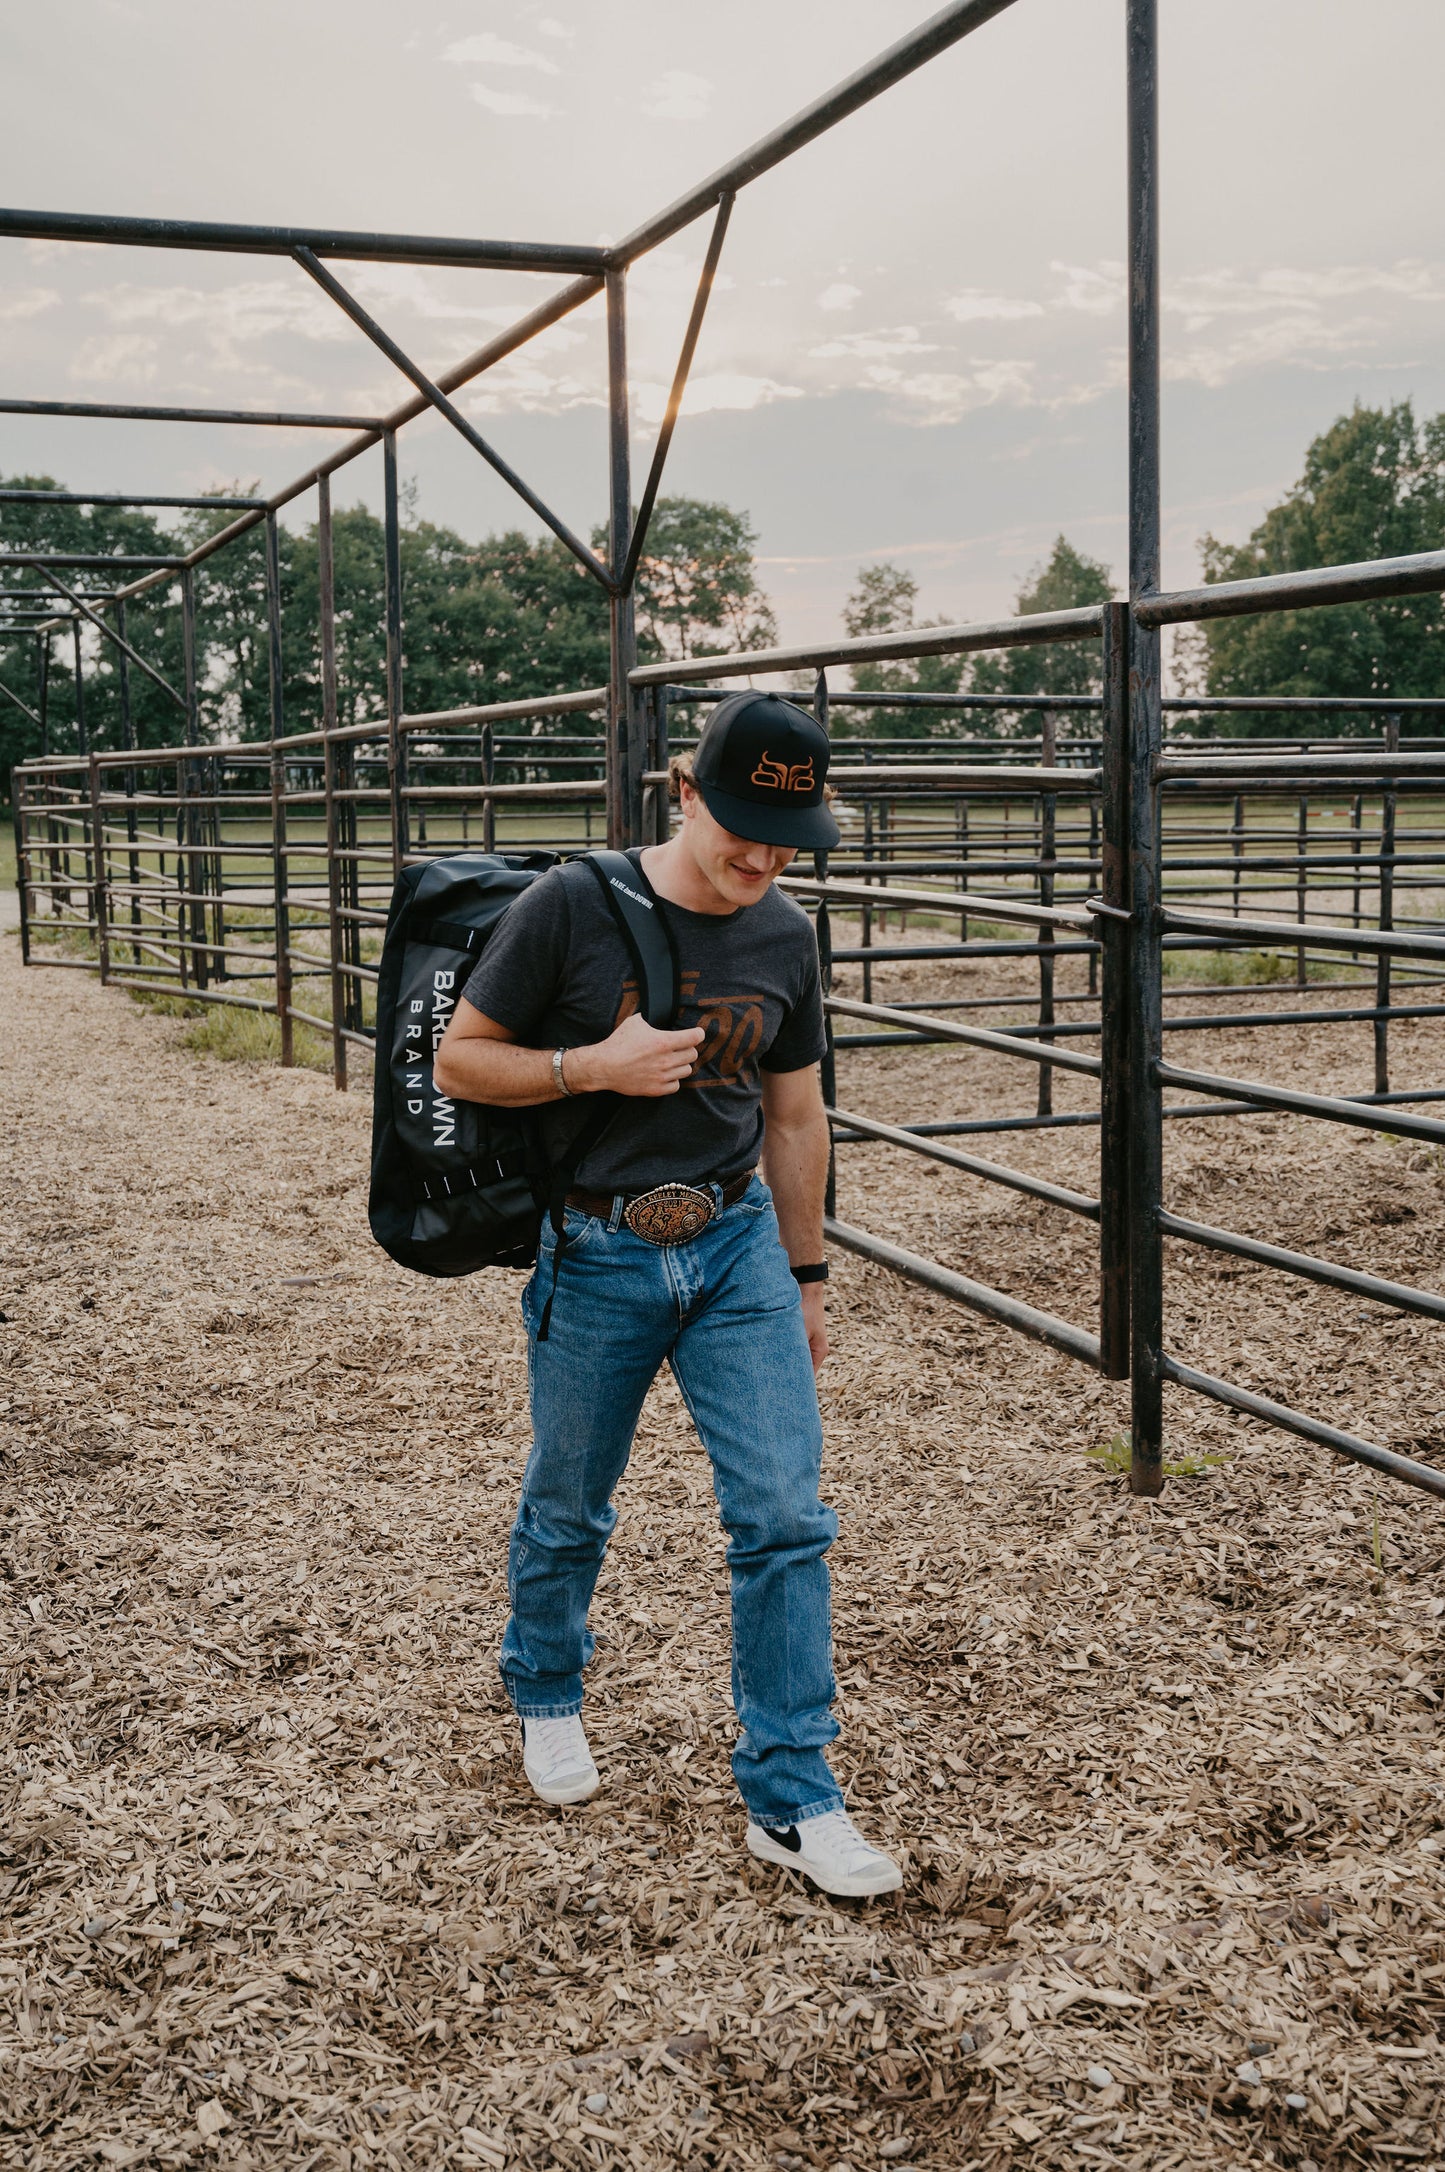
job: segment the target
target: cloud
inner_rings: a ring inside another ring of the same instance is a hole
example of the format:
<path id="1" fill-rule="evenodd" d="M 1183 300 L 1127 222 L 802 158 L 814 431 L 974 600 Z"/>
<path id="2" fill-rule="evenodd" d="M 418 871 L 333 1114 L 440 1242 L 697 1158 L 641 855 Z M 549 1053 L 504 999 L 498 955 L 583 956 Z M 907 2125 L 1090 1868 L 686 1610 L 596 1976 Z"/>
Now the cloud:
<path id="1" fill-rule="evenodd" d="M 0 318 L 14 320 L 34 317 L 58 305 L 60 301 L 59 293 L 49 288 L 31 287 L 0 295 Z"/>
<path id="2" fill-rule="evenodd" d="M 1371 295 L 1422 303 L 1445 301 L 1445 268 L 1409 259 L 1392 266 L 1340 266 L 1305 269 L 1278 267 L 1244 275 L 1227 268 L 1195 273 L 1167 285 L 1162 303 L 1165 309 L 1186 316 L 1186 331 L 1202 329 L 1218 317 L 1256 314 L 1284 309 L 1318 314 L 1328 303 Z"/>
<path id="3" fill-rule="evenodd" d="M 818 359 L 856 358 L 878 360 L 935 353 L 939 351 L 935 344 L 923 341 L 916 327 L 905 325 L 876 331 L 838 333 L 822 344 L 809 350 L 811 357 Z"/>
<path id="4" fill-rule="evenodd" d="M 448 47 L 442 56 L 445 62 L 455 65 L 473 65 L 528 68 L 556 76 L 560 71 L 552 59 L 536 50 L 515 45 L 488 31 L 461 40 Z"/>
<path id="5" fill-rule="evenodd" d="M 541 34 L 557 39 L 569 41 L 575 37 L 575 31 L 554 18 L 547 17 L 539 20 L 536 27 Z"/>
<path id="6" fill-rule="evenodd" d="M 1126 292 L 1124 265 L 1111 260 L 1103 260 L 1095 267 L 1077 267 L 1055 260 L 1051 265 L 1052 270 L 1062 275 L 1065 283 L 1056 305 L 1091 315 L 1106 315 L 1122 304 Z"/>
<path id="7" fill-rule="evenodd" d="M 871 366 L 864 372 L 864 386 L 907 402 L 911 410 L 902 418 L 931 425 L 952 423 L 981 408 L 997 405 L 1030 406 L 1038 404 L 1032 381 L 1033 364 L 1026 360 L 980 361 L 964 372 L 927 371 L 910 373 L 884 363 Z"/>
<path id="8" fill-rule="evenodd" d="M 150 384 L 156 378 L 159 341 L 151 336 L 134 333 L 117 333 L 97 336 L 82 343 L 70 361 L 68 375 L 75 382 L 103 384 L 119 387 Z"/>
<path id="9" fill-rule="evenodd" d="M 1036 301 L 1024 298 L 999 296 L 968 288 L 944 303 L 945 311 L 959 322 L 992 321 L 1012 321 L 1044 315 L 1043 305 Z"/>
<path id="10" fill-rule="evenodd" d="M 862 290 L 846 282 L 836 282 L 823 290 L 817 298 L 819 307 L 825 311 L 848 311 L 861 298 Z"/>
<path id="11" fill-rule="evenodd" d="M 644 88 L 642 110 L 646 117 L 686 121 L 702 119 L 709 111 L 713 85 L 706 79 L 682 70 L 668 70 Z"/>
<path id="12" fill-rule="evenodd" d="M 804 397 L 803 387 L 782 383 L 771 377 L 724 371 L 690 378 L 683 404 L 683 414 L 749 411 L 781 400 Z M 660 423 L 670 387 L 656 383 L 638 385 L 636 393 L 639 416 L 646 423 Z"/>
<path id="13" fill-rule="evenodd" d="M 605 393 L 597 380 L 546 371 L 534 361 L 517 357 L 489 372 L 463 402 L 466 412 L 485 417 L 509 412 L 554 413 L 581 406 L 600 407 L 605 405 Z"/>
<path id="14" fill-rule="evenodd" d="M 472 98 L 485 109 L 497 115 L 507 117 L 531 117 L 544 119 L 552 116 L 556 109 L 534 98 L 528 93 L 502 91 L 479 81 L 473 81 L 470 86 Z"/>
<path id="15" fill-rule="evenodd" d="M 399 307 L 424 320 L 477 323 L 503 328 L 515 322 L 521 310 L 517 304 L 467 302 L 439 287 L 434 275 L 418 266 L 383 264 L 353 266 L 346 284 L 373 308 Z"/>
<path id="16" fill-rule="evenodd" d="M 1217 387 L 1247 371 L 1268 367 L 1327 368 L 1347 357 L 1378 351 L 1386 334 L 1398 340 L 1403 309 L 1445 302 L 1445 267 L 1411 259 L 1379 266 L 1272 267 L 1244 274 L 1228 266 L 1199 271 L 1168 283 L 1162 305 L 1170 319 L 1182 319 L 1183 345 L 1166 336 L 1164 365 L 1167 376 Z M 1387 314 L 1368 314 L 1343 306 L 1364 301 L 1385 305 Z"/>
<path id="17" fill-rule="evenodd" d="M 1166 339 L 1163 367 L 1164 376 L 1174 381 L 1195 381 L 1216 389 L 1245 371 L 1284 364 L 1309 369 L 1323 369 L 1345 357 L 1375 347 L 1381 326 L 1378 318 L 1358 317 L 1331 324 L 1319 318 L 1291 314 L 1274 318 L 1233 332 L 1229 337 L 1173 349 Z"/>
<path id="18" fill-rule="evenodd" d="M 115 325 L 162 323 L 168 327 L 203 326 L 218 339 L 255 341 L 280 331 L 311 340 L 336 342 L 354 338 L 354 330 L 340 311 L 309 284 L 290 283 L 284 276 L 243 281 L 213 290 L 177 285 L 149 287 L 129 282 L 85 294 L 84 301 Z"/>

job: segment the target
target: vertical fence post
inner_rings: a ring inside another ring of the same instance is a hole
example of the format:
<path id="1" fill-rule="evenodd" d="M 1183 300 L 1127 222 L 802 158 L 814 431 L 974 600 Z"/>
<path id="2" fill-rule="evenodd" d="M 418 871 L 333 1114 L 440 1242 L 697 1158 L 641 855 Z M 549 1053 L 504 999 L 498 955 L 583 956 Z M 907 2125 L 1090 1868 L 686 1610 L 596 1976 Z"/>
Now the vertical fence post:
<path id="1" fill-rule="evenodd" d="M 643 842 L 641 773 L 644 759 L 645 726 L 636 690 L 629 683 L 637 658 L 634 595 L 610 595 L 610 686 L 607 763 L 607 821 L 609 846 L 619 850 Z M 631 524 L 630 465 L 630 426 L 626 336 L 626 272 L 621 267 L 606 274 L 609 405 L 609 499 L 608 566 L 615 577 L 626 562 Z"/>
<path id="2" fill-rule="evenodd" d="M 142 960 L 137 938 L 140 924 L 140 860 L 137 848 L 138 838 L 137 812 L 134 803 L 137 787 L 137 774 L 134 766 L 128 766 L 123 774 L 127 804 L 125 818 L 127 841 L 127 878 L 131 893 L 129 918 L 132 934 L 132 962 L 138 966 Z M 136 738 L 130 690 L 129 660 L 124 649 L 118 650 L 117 667 L 123 744 L 128 751 L 136 751 Z M 127 608 L 123 598 L 116 603 L 117 631 L 123 643 L 128 639 Z"/>
<path id="3" fill-rule="evenodd" d="M 1241 910 L 1241 878 L 1243 870 L 1243 839 L 1245 804 L 1243 795 L 1237 795 L 1233 802 L 1232 852 L 1234 861 L 1232 882 L 1233 896 L 1233 917 L 1238 918 Z"/>
<path id="4" fill-rule="evenodd" d="M 30 965 L 30 919 L 32 874 L 30 864 L 26 798 L 27 794 L 27 780 L 17 772 L 13 772 L 12 793 L 12 816 L 14 830 L 21 958 L 22 966 Z"/>
<path id="5" fill-rule="evenodd" d="M 1088 803 L 1088 828 L 1086 854 L 1091 863 L 1101 862 L 1100 840 L 1101 808 L 1099 799 L 1091 796 Z M 1090 996 L 1099 995 L 1100 952 L 1091 949 L 1087 962 L 1087 985 Z M 1102 764 L 1103 756 L 1101 748 L 1100 760 Z"/>
<path id="6" fill-rule="evenodd" d="M 284 729 L 279 544 L 279 528 L 275 511 L 267 511 L 265 523 L 265 554 L 269 671 L 270 759 L 275 966 L 275 1003 L 280 1032 L 281 1063 L 287 1067 L 294 1062 L 288 889 L 287 812 L 285 797 L 285 757 L 281 742 Z"/>
<path id="7" fill-rule="evenodd" d="M 176 795 L 176 852 L 175 861 L 177 952 L 181 988 L 187 988 L 192 976 L 192 960 L 189 945 L 189 924 L 186 897 L 188 881 L 182 847 L 189 825 L 189 766 L 184 756 L 179 756 L 173 766 Z M 156 821 L 163 834 L 164 813 Z M 164 855 L 159 863 L 164 880 Z M 164 899 L 162 909 L 164 931 Z"/>
<path id="8" fill-rule="evenodd" d="M 185 708 L 185 743 L 189 746 L 197 745 L 199 737 L 198 675 L 197 669 L 195 589 L 193 569 L 187 567 L 180 573 L 182 626 L 183 670 L 183 689 Z"/>
<path id="9" fill-rule="evenodd" d="M 87 762 L 90 824 L 90 851 L 93 880 L 94 916 L 100 979 L 103 985 L 109 981 L 108 902 L 106 889 L 107 871 L 103 811 L 100 800 L 100 774 L 98 756 L 92 751 Z"/>
<path id="10" fill-rule="evenodd" d="M 85 709 L 84 686 L 81 647 L 81 618 L 77 613 L 72 616 L 73 658 L 75 681 L 75 702 L 78 751 L 83 760 L 89 757 L 89 739 Z"/>
<path id="11" fill-rule="evenodd" d="M 1162 739 L 1161 639 L 1158 630 L 1141 628 L 1131 614 L 1129 635 L 1130 783 L 1130 1026 L 1131 1492 L 1154 1496 L 1162 1490 L 1163 1255 L 1159 1219 L 1162 1190 L 1162 1098 L 1157 1076 L 1161 1021 L 1161 829 L 1156 764 Z M 1132 603 L 1157 592 L 1160 579 L 1160 373 L 1157 0 L 1127 0 L 1129 451 L 1129 584 Z"/>
<path id="12" fill-rule="evenodd" d="M 318 510 L 317 531 L 319 622 L 322 693 L 323 762 L 332 1034 L 333 1083 L 337 1091 L 347 1091 L 347 1045 L 345 1037 L 346 989 L 343 942 L 344 922 L 336 770 L 338 749 L 332 736 L 338 727 L 338 697 L 335 634 L 334 563 L 330 477 L 324 473 L 318 479 Z"/>
<path id="13" fill-rule="evenodd" d="M 1378 926 L 1382 931 L 1393 927 L 1394 857 L 1396 841 L 1396 794 L 1387 785 L 1382 792 L 1378 902 Z M 1391 1002 L 1392 956 L 1383 950 L 1377 955 L 1376 982 L 1376 1008 L 1379 1013 L 1373 1021 L 1375 1092 L 1383 1094 L 1389 1091 L 1389 1020 L 1385 1014 Z M 1385 750 L 1388 755 L 1399 751 L 1400 717 L 1392 714 L 1385 723 Z"/>
<path id="14" fill-rule="evenodd" d="M 75 702 L 78 751 L 83 762 L 89 759 L 89 737 L 86 718 L 81 647 L 81 621 L 77 612 L 72 618 L 73 658 L 75 683 Z M 70 877 L 71 852 L 78 830 L 83 840 L 86 826 L 83 816 L 78 821 L 72 804 L 72 810 L 64 819 L 66 879 Z M 83 892 L 88 925 L 95 922 L 94 888 L 88 885 Z M 71 900 L 67 894 L 67 908 Z"/>
<path id="15" fill-rule="evenodd" d="M 864 863 L 863 887 L 868 887 L 872 884 L 867 866 L 873 860 L 874 846 L 875 815 L 873 795 L 867 788 L 866 771 L 873 759 L 872 749 L 866 746 L 861 750 L 864 770 L 862 855 Z M 871 906 L 865 903 L 861 907 L 859 917 L 859 946 L 866 951 L 873 947 L 873 915 Z M 872 962 L 865 958 L 862 963 L 862 982 L 863 1000 L 870 1003 L 873 999 Z"/>
<path id="16" fill-rule="evenodd" d="M 37 706 L 40 734 L 40 752 L 42 759 L 48 758 L 50 750 L 48 716 L 49 682 L 51 659 L 51 633 L 47 630 L 38 635 L 37 680 Z"/>
<path id="17" fill-rule="evenodd" d="M 1302 926 L 1307 921 L 1308 894 L 1308 868 L 1307 864 L 1309 799 L 1307 795 L 1301 794 L 1298 802 L 1296 896 L 1297 919 Z M 1295 980 L 1297 987 L 1307 986 L 1308 972 L 1305 944 L 1302 940 L 1297 947 Z"/>
<path id="18" fill-rule="evenodd" d="M 495 739 L 492 723 L 486 723 L 481 734 L 481 772 L 483 785 L 489 787 L 495 782 Z M 483 802 L 483 847 L 488 853 L 496 850 L 495 801 L 488 795 Z"/>
<path id="19" fill-rule="evenodd" d="M 1055 878 L 1051 864 L 1057 855 L 1057 794 L 1045 791 L 1039 797 L 1039 852 L 1038 895 L 1041 908 L 1055 902 Z M 1039 983 L 1038 1025 L 1043 1029 L 1055 1024 L 1054 981 L 1056 927 L 1040 925 L 1037 936 Z M 1045 711 L 1041 721 L 1040 766 L 1053 767 L 1057 755 L 1056 717 L 1052 711 Z M 1052 1067 L 1041 1063 L 1038 1077 L 1037 1114 L 1052 1114 Z"/>
<path id="20" fill-rule="evenodd" d="M 1129 1375 L 1129 1207 L 1130 1185 L 1129 1060 L 1131 929 L 1104 915 L 1097 930 L 1102 949 L 1101 992 L 1100 1277 L 1100 1369 L 1106 1378 L 1123 1379 Z M 1101 896 L 1104 903 L 1127 911 L 1130 901 L 1128 610 L 1123 604 L 1105 606 L 1102 655 L 1103 701 L 1101 757 Z"/>
<path id="21" fill-rule="evenodd" d="M 832 970 L 832 936 L 828 902 L 825 896 L 819 902 L 814 924 L 819 954 L 821 987 L 825 998 L 831 992 Z M 820 1067 L 820 1082 L 825 1107 L 830 1111 L 837 1106 L 836 1060 L 832 1014 L 824 1010 L 825 1048 Z M 829 692 L 825 671 L 819 670 L 816 676 L 813 706 L 816 719 L 826 733 L 829 727 Z M 830 1122 L 830 1141 L 825 1193 L 825 1215 L 829 1218 L 836 1216 L 836 1155 L 832 1140 Z M 815 850 L 813 855 L 814 875 L 821 882 L 827 879 L 828 855 L 827 850 Z"/>
<path id="22" fill-rule="evenodd" d="M 670 765 L 670 719 L 671 689 L 665 685 L 656 689 L 656 706 L 654 714 L 654 737 L 653 760 L 658 772 L 668 772 Z M 659 844 L 667 843 L 671 834 L 671 805 L 669 785 L 660 786 L 656 808 L 656 822 L 654 841 Z"/>
<path id="23" fill-rule="evenodd" d="M 196 973 L 196 987 L 211 987 L 211 955 L 206 947 L 206 856 L 196 848 L 204 840 L 206 773 L 204 762 L 182 761 L 179 769 L 190 769 L 192 786 L 200 786 L 200 801 L 193 796 L 187 803 L 185 885 L 191 896 L 188 909 L 191 920 L 191 966 Z"/>
<path id="24" fill-rule="evenodd" d="M 392 838 L 393 875 L 399 874 L 410 846 L 406 792 L 407 772 L 407 745 L 402 729 L 402 608 L 397 465 L 395 433 L 387 430 L 383 435 L 384 473 L 384 536 L 387 744 L 387 757 Z"/>

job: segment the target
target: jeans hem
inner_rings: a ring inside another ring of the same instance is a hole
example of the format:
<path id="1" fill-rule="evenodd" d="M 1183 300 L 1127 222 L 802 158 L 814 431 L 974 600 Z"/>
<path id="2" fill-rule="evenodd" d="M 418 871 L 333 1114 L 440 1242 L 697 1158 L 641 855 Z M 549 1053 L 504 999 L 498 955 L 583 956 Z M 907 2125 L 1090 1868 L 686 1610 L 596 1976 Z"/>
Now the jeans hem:
<path id="1" fill-rule="evenodd" d="M 778 1829 L 787 1824 L 802 1824 L 814 1818 L 845 1809 L 845 1801 L 840 1791 L 826 1798 L 792 1808 L 785 1812 L 772 1812 L 765 1815 L 748 1805 L 748 1814 L 751 1822 L 760 1826 Z"/>
<path id="2" fill-rule="evenodd" d="M 508 1691 L 514 1714 L 520 1718 L 555 1719 L 580 1715 L 583 1708 L 582 1700 L 578 1699 L 564 1704 L 544 1706 L 517 1703 Z"/>

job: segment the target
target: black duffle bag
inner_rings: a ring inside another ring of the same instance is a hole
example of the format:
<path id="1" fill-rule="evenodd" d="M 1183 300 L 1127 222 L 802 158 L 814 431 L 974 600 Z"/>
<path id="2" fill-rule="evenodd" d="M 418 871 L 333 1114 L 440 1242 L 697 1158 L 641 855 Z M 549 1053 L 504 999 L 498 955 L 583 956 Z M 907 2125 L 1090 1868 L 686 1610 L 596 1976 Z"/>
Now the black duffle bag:
<path id="1" fill-rule="evenodd" d="M 596 1094 L 563 1165 L 548 1164 L 537 1109 L 497 1107 L 447 1098 L 433 1084 L 433 1057 L 473 966 L 508 908 L 537 878 L 559 863 L 559 854 L 465 851 L 404 868 L 395 883 L 379 970 L 369 1218 L 375 1240 L 398 1264 L 429 1276 L 456 1277 L 491 1265 L 523 1270 L 535 1264 L 543 1215 L 550 1211 L 560 1234 L 563 1201 L 578 1168 L 616 1113 L 618 1096 Z M 619 852 L 581 855 L 601 888 L 632 956 L 643 1014 L 657 1027 L 671 1025 L 678 1002 L 678 968 L 670 933 L 638 865 Z"/>

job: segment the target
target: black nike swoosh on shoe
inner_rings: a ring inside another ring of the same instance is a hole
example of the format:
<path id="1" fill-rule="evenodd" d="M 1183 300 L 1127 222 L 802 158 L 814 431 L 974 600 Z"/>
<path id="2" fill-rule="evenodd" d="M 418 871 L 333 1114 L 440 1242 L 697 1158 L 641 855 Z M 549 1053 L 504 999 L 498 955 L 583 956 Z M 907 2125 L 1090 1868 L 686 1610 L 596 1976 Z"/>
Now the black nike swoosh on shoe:
<path id="1" fill-rule="evenodd" d="M 769 1837 L 791 1852 L 801 1853 L 801 1838 L 795 1824 L 785 1828 L 774 1828 L 765 1826 L 761 1828 Z"/>

